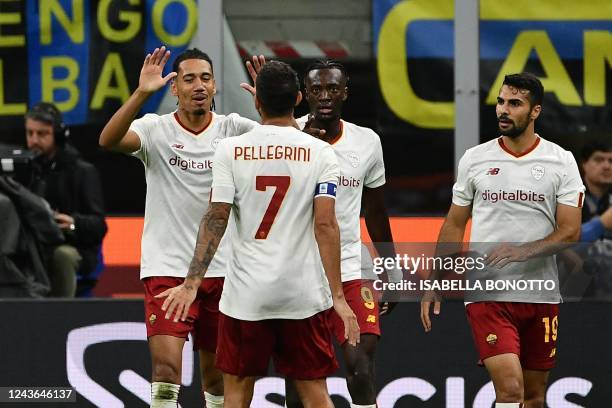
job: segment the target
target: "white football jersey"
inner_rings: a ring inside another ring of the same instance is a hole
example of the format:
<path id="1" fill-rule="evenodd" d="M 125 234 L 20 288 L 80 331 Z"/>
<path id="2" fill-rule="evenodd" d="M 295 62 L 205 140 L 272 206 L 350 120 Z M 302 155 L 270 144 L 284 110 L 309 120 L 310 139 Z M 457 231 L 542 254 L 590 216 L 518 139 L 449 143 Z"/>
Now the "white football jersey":
<path id="1" fill-rule="evenodd" d="M 453 187 L 453 204 L 461 206 L 472 206 L 471 248 L 481 243 L 524 243 L 543 239 L 556 229 L 555 215 L 558 203 L 581 208 L 585 189 L 575 160 L 572 154 L 559 146 L 538 136 L 532 148 L 520 155 L 516 155 L 505 146 L 501 137 L 474 147 L 466 151 L 459 163 L 457 180 Z M 502 269 L 489 268 L 487 277 L 493 279 L 550 279 L 556 282 L 556 292 L 524 291 L 503 293 L 497 292 L 488 294 L 488 299 L 477 300 L 544 302 L 552 303 L 560 301 L 556 263 L 553 257 L 544 257 L 518 263 L 512 263 Z"/>
<path id="2" fill-rule="evenodd" d="M 334 196 L 339 174 L 337 161 L 329 145 L 294 128 L 265 125 L 239 137 L 223 140 L 217 149 L 213 171 L 212 202 L 233 203 L 232 214 L 235 219 L 236 231 L 232 236 L 233 255 L 220 302 L 220 310 L 225 314 L 241 320 L 286 319 L 304 319 L 332 306 L 329 285 L 323 269 L 314 234 L 314 197 L 322 195 Z"/>
<path id="3" fill-rule="evenodd" d="M 336 155 L 340 169 L 340 176 L 336 204 L 336 214 L 341 234 L 342 280 L 344 282 L 362 278 L 362 254 L 360 224 L 360 215 L 363 187 L 374 188 L 379 187 L 385 184 L 385 172 L 382 148 L 380 138 L 373 130 L 341 120 L 342 131 L 336 141 L 332 141 L 331 145 Z M 308 114 L 296 120 L 302 129 L 308 118 Z M 364 261 L 364 267 L 368 263 L 369 259 Z"/>
<path id="4" fill-rule="evenodd" d="M 148 114 L 134 121 L 129 128 L 140 137 L 141 148 L 132 154 L 144 163 L 147 188 L 143 235 L 141 245 L 141 279 L 152 276 L 163 276 L 186 277 L 194 251 L 198 229 L 202 218 L 208 206 L 212 181 L 212 169 L 214 152 L 220 140 L 230 136 L 236 136 L 246 132 L 259 124 L 236 114 L 220 115 L 214 113 L 211 121 L 205 129 L 194 132 L 182 126 L 176 112 L 164 115 Z M 226 261 L 230 251 L 224 239 L 205 277 L 224 277 L 227 268 Z"/>

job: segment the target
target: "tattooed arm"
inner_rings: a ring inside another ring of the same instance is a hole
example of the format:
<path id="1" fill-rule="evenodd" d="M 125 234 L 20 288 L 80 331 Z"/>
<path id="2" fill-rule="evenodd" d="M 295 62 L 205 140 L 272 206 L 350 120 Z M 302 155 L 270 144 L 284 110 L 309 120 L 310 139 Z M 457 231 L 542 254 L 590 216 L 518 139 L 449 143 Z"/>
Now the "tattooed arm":
<path id="1" fill-rule="evenodd" d="M 166 311 L 166 320 L 172 316 L 174 309 L 176 309 L 174 320 L 176 323 L 180 318 L 183 322 L 187 317 L 190 305 L 192 304 L 196 297 L 198 289 L 213 258 L 226 229 L 232 204 L 219 202 L 214 202 L 209 205 L 208 209 L 201 222 L 199 228 L 195 251 L 190 265 L 188 274 L 184 282 L 180 285 L 174 288 L 168 289 L 155 297 L 160 298 L 167 297 L 161 309 Z"/>
<path id="2" fill-rule="evenodd" d="M 212 260 L 226 229 L 231 208 L 231 204 L 218 202 L 213 202 L 209 207 L 200 224 L 194 255 L 192 259 L 186 281 L 193 281 L 199 285 L 205 274 Z"/>

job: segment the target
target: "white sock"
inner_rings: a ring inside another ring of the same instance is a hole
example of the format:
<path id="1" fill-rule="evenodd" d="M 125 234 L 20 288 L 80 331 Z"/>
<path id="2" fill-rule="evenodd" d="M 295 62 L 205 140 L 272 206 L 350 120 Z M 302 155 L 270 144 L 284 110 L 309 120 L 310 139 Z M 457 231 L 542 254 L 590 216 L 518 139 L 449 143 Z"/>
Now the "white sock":
<path id="1" fill-rule="evenodd" d="M 178 405 L 178 398 L 180 387 L 180 385 L 170 383 L 160 382 L 153 382 L 151 386 L 151 408 L 176 408 Z"/>
<path id="2" fill-rule="evenodd" d="M 223 408 L 224 406 L 224 397 L 223 395 L 219 396 L 214 395 L 207 392 L 204 392 L 204 397 L 206 404 L 206 408 Z"/>
<path id="3" fill-rule="evenodd" d="M 376 404 L 370 405 L 359 405 L 351 403 L 350 406 L 352 408 L 375 408 L 377 407 Z"/>
<path id="4" fill-rule="evenodd" d="M 495 408 L 522 408 L 524 404 L 520 403 L 516 402 L 517 403 L 500 403 L 496 402 L 495 404 Z"/>

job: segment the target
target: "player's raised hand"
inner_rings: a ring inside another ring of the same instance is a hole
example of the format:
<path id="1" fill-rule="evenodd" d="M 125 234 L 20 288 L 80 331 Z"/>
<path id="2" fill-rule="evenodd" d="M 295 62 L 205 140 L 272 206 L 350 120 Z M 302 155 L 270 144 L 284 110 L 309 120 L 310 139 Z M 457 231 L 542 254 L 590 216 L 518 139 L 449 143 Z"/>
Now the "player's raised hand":
<path id="1" fill-rule="evenodd" d="M 246 67 L 249 74 L 251 78 L 253 85 L 246 83 L 241 83 L 240 87 L 244 89 L 250 93 L 255 97 L 256 90 L 255 85 L 257 76 L 263 66 L 266 62 L 264 55 L 255 56 L 255 55 L 251 57 L 253 62 L 249 61 L 246 62 Z"/>
<path id="2" fill-rule="evenodd" d="M 162 310 L 166 312 L 165 317 L 166 319 L 170 319 L 174 311 L 176 311 L 174 319 L 174 322 L 183 321 L 185 321 L 188 315 L 189 309 L 196 297 L 197 293 L 197 286 L 189 285 L 185 282 L 180 285 L 169 289 L 155 296 L 155 298 L 166 298 L 162 306 Z"/>
<path id="3" fill-rule="evenodd" d="M 421 306 L 420 315 L 423 326 L 426 332 L 432 331 L 432 324 L 430 318 L 430 314 L 431 304 L 434 303 L 434 315 L 440 315 L 441 303 L 437 294 L 433 291 L 426 291 L 421 302 Z"/>
<path id="4" fill-rule="evenodd" d="M 321 139 L 325 136 L 326 132 L 324 129 L 319 129 L 312 126 L 312 124 L 314 120 L 314 115 L 310 114 L 309 113 L 309 117 L 302 130 L 304 132 L 319 139 Z"/>
<path id="5" fill-rule="evenodd" d="M 170 51 L 166 49 L 164 45 L 160 48 L 156 48 L 152 54 L 147 54 L 140 73 L 139 84 L 139 90 L 150 93 L 154 92 L 162 88 L 166 83 L 178 74 L 175 72 L 171 72 L 163 78 L 162 75 L 164 67 L 170 56 Z"/>
<path id="6" fill-rule="evenodd" d="M 356 316 L 352 310 L 348 305 L 345 299 L 338 300 L 334 300 L 333 305 L 334 309 L 341 319 L 344 325 L 344 329 L 345 331 L 344 335 L 350 345 L 355 346 L 359 343 L 360 339 L 360 331 Z"/>

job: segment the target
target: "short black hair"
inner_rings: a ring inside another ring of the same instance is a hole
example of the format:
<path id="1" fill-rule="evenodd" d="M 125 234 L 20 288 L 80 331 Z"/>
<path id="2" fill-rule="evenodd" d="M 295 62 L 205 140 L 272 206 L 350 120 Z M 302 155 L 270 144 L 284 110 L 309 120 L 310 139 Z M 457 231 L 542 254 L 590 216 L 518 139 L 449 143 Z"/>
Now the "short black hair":
<path id="1" fill-rule="evenodd" d="M 65 144 L 69 134 L 66 124 L 64 122 L 62 113 L 55 104 L 47 102 L 40 102 L 33 106 L 25 115 L 25 119 L 30 119 L 42 122 L 53 127 L 54 139 L 55 144 L 62 146 Z"/>
<path id="2" fill-rule="evenodd" d="M 173 71 L 178 73 L 179 66 L 181 62 L 191 59 L 201 59 L 207 61 L 210 65 L 214 76 L 213 64 L 211 59 L 209 55 L 202 51 L 197 48 L 191 48 L 193 49 L 188 49 L 179 54 L 176 58 L 173 63 L 173 68 L 172 66 Z"/>
<path id="3" fill-rule="evenodd" d="M 347 85 L 349 80 L 348 74 L 344 66 L 339 62 L 332 60 L 319 60 L 310 64 L 306 69 L 304 77 L 304 84 L 306 84 L 306 80 L 310 72 L 315 70 L 328 69 L 338 69 L 342 74 L 345 80 L 345 85 Z"/>
<path id="4" fill-rule="evenodd" d="M 184 51 L 177 56 L 173 63 L 172 71 L 178 73 L 180 63 L 186 60 L 195 59 L 199 59 L 207 61 L 210 65 L 211 71 L 214 77 L 214 72 L 212 60 L 208 54 L 204 52 L 197 48 L 192 48 Z M 211 110 L 215 110 L 215 102 L 213 97 L 211 101 Z"/>
<path id="5" fill-rule="evenodd" d="M 581 158 L 582 162 L 588 161 L 594 153 L 599 151 L 607 153 L 612 152 L 612 141 L 608 140 L 592 140 L 584 145 L 581 151 Z"/>
<path id="6" fill-rule="evenodd" d="M 529 91 L 528 97 L 532 106 L 538 105 L 542 105 L 543 101 L 544 88 L 540 80 L 534 74 L 527 72 L 521 72 L 523 73 L 509 74 L 504 77 L 503 85 L 511 86 L 515 88 Z"/>
<path id="7" fill-rule="evenodd" d="M 288 115 L 293 111 L 298 93 L 300 88 L 297 73 L 286 63 L 278 61 L 269 61 L 263 66 L 256 79 L 256 95 L 262 106 L 262 108 L 266 114 L 272 117 L 278 117 Z"/>

